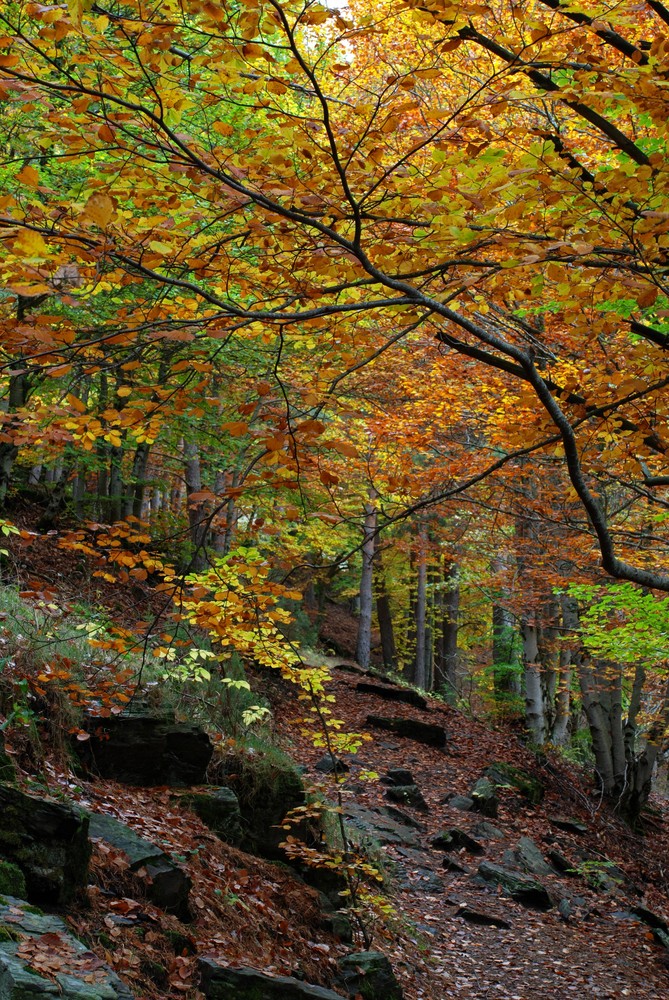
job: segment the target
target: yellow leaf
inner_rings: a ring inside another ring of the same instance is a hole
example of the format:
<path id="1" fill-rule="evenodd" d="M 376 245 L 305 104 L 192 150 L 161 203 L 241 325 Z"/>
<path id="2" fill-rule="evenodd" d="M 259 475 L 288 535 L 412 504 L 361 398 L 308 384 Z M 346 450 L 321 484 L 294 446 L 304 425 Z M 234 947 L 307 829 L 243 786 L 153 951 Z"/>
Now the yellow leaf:
<path id="1" fill-rule="evenodd" d="M 89 221 L 101 228 L 105 228 L 110 222 L 114 212 L 114 206 L 111 198 L 107 195 L 100 192 L 96 192 L 89 197 L 82 216 L 85 220 Z"/>
<path id="2" fill-rule="evenodd" d="M 116 390 L 119 397 L 126 397 L 130 395 L 132 391 L 131 387 L 127 386 L 122 386 Z"/>
<path id="3" fill-rule="evenodd" d="M 35 168 L 27 164 L 16 176 L 16 179 L 22 183 L 35 188 L 39 183 L 39 173 Z"/>
<path id="4" fill-rule="evenodd" d="M 172 252 L 172 248 L 168 245 L 164 243 L 159 241 L 154 240 L 149 242 L 149 246 L 151 250 L 157 253 L 164 254 L 168 254 Z"/>
<path id="5" fill-rule="evenodd" d="M 67 399 L 68 403 L 79 413 L 86 413 L 86 407 L 84 403 L 77 397 L 72 394 L 68 394 Z"/>
<path id="6" fill-rule="evenodd" d="M 212 126 L 212 130 L 223 136 L 231 136 L 234 132 L 234 128 L 229 124 L 225 122 L 215 122 Z"/>
<path id="7" fill-rule="evenodd" d="M 47 246 L 41 234 L 25 229 L 19 235 L 14 245 L 16 249 L 26 258 L 44 258 L 47 254 Z"/>

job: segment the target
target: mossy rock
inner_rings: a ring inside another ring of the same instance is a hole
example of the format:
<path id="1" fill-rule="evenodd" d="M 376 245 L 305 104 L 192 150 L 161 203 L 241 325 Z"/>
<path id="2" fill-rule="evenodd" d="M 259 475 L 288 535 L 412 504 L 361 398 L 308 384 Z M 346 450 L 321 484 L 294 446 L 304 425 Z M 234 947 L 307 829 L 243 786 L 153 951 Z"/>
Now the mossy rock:
<path id="1" fill-rule="evenodd" d="M 388 958 L 380 952 L 365 951 L 348 955 L 339 961 L 339 970 L 338 985 L 342 986 L 350 996 L 361 997 L 365 1000 L 403 1000 L 403 993 L 396 979 Z"/>
<path id="2" fill-rule="evenodd" d="M 22 871 L 13 863 L 0 859 L 0 893 L 20 898 L 25 898 L 27 894 L 26 882 Z"/>
<path id="3" fill-rule="evenodd" d="M 486 768 L 484 773 L 487 778 L 497 786 L 510 786 L 519 792 L 533 805 L 539 804 L 543 799 L 545 790 L 542 781 L 528 772 L 504 762 L 498 762 Z"/>
<path id="4" fill-rule="evenodd" d="M 201 793 L 195 793 L 184 796 L 180 800 L 182 805 L 193 810 L 207 827 L 213 831 L 221 840 L 236 846 L 240 845 L 243 839 L 242 818 L 239 801 L 236 794 L 231 788 L 220 787 Z"/>
<path id="5" fill-rule="evenodd" d="M 303 782 L 294 764 L 286 755 L 273 751 L 240 752 L 226 756 L 222 765 L 223 775 L 220 782 L 233 790 L 238 799 L 243 825 L 242 847 L 271 860 L 285 860 L 285 855 L 279 845 L 290 834 L 280 826 L 287 813 L 305 803 L 305 792 Z M 290 833 L 300 839 L 308 839 L 308 830 L 298 824 L 293 826 Z"/>
<path id="6" fill-rule="evenodd" d="M 198 963 L 201 976 L 200 988 L 207 1000 L 341 1000 L 341 996 L 328 989 L 306 983 L 295 978 L 283 976 L 273 976 L 249 967 L 235 968 L 218 965 L 210 959 L 202 958 Z M 389 996 L 383 1000 L 392 1000 Z"/>
<path id="7" fill-rule="evenodd" d="M 31 902 L 65 905 L 71 901 L 76 891 L 87 885 L 91 847 L 88 835 L 88 819 L 83 812 L 71 804 L 51 801 L 26 794 L 6 784 L 0 786 L 0 854 L 7 861 L 19 868 L 24 877 L 27 899 Z"/>

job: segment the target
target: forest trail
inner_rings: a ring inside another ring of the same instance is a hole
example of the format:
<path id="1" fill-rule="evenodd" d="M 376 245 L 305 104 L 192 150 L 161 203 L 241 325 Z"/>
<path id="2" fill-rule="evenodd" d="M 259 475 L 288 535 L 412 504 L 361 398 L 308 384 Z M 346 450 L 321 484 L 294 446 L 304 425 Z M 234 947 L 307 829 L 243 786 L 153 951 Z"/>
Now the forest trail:
<path id="1" fill-rule="evenodd" d="M 382 849 L 387 858 L 402 863 L 406 877 L 395 881 L 392 896 L 402 933 L 402 943 L 378 942 L 389 953 L 408 1000 L 474 997 L 489 1000 L 559 1000 L 571 996 L 616 1000 L 626 996 L 662 1000 L 669 994 L 669 977 L 665 956 L 645 924 L 625 917 L 629 907 L 641 905 L 667 916 L 669 882 L 663 859 L 669 857 L 666 824 L 643 837 L 631 832 L 577 784 L 575 769 L 537 766 L 532 755 L 504 732 L 494 731 L 433 700 L 425 712 L 393 701 L 390 713 L 384 699 L 356 691 L 359 675 L 335 669 L 336 714 L 350 730 L 371 732 L 375 738 L 359 750 L 360 765 L 383 774 L 390 768 L 409 768 L 428 805 L 427 813 L 404 805 L 402 809 L 425 827 L 418 835 L 421 852 L 390 845 Z M 627 883 L 600 892 L 589 886 L 584 875 L 540 876 L 556 902 L 565 898 L 577 899 L 567 920 L 556 907 L 544 913 L 529 909 L 472 878 L 482 860 L 507 865 L 504 856 L 523 836 L 532 838 L 546 853 L 546 839 L 557 839 L 564 853 L 584 852 L 613 863 L 627 878 Z M 442 802 L 447 793 L 466 795 L 487 766 L 502 760 L 538 775 L 547 787 L 543 803 L 533 807 L 510 789 L 499 790 L 499 816 L 491 821 L 504 837 L 482 841 L 486 851 L 480 858 L 463 851 L 452 854 L 471 874 L 448 873 L 443 866 L 445 852 L 430 847 L 431 839 L 444 828 L 457 827 L 469 832 L 482 818 L 480 814 L 458 810 Z M 366 728 L 366 716 L 371 713 L 390 714 L 444 725 L 449 737 L 444 751 Z M 387 786 L 377 783 L 358 784 L 353 766 L 343 786 L 343 797 L 374 808 L 386 803 Z M 508 929 L 472 924 L 458 915 L 464 906 L 501 918 L 510 925 Z M 587 825 L 586 834 L 563 832 L 549 818 L 568 815 Z M 293 712 L 278 712 L 286 739 L 295 742 L 299 728 Z M 303 741 L 298 759 L 315 761 L 321 754 Z M 430 891 L 429 871 L 443 883 L 443 891 Z"/>

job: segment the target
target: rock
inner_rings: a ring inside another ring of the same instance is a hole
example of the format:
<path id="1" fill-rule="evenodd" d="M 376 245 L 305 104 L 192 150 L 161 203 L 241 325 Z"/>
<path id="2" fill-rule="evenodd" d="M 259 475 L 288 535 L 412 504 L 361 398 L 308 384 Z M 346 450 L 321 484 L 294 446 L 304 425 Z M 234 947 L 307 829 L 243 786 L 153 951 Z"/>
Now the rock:
<path id="1" fill-rule="evenodd" d="M 543 799 L 545 791 L 543 783 L 528 772 L 504 762 L 498 762 L 486 768 L 484 773 L 496 786 L 510 786 L 518 791 L 533 805 L 539 804 Z"/>
<path id="2" fill-rule="evenodd" d="M 477 910 L 465 905 L 459 909 L 456 915 L 466 921 L 477 925 L 492 926 L 502 929 L 510 929 L 511 925 L 509 922 L 500 917 L 481 910 Z"/>
<path id="3" fill-rule="evenodd" d="M 443 861 L 442 866 L 446 871 L 452 874 L 470 874 L 469 869 L 455 860 L 447 856 Z"/>
<path id="4" fill-rule="evenodd" d="M 476 811 L 489 818 L 497 818 L 498 812 L 498 800 L 495 790 L 495 786 L 489 779 L 484 777 L 477 780 L 470 793 L 470 796 L 474 803 L 473 809 Z"/>
<path id="5" fill-rule="evenodd" d="M 0 854 L 7 861 L 19 868 L 25 880 L 26 895 L 30 902 L 64 905 L 70 902 L 78 889 L 86 886 L 88 881 L 88 866 L 91 850 L 88 834 L 88 820 L 84 813 L 74 806 L 61 802 L 55 802 L 28 795 L 11 786 L 0 785 Z"/>
<path id="6" fill-rule="evenodd" d="M 463 849 L 473 854 L 479 855 L 484 853 L 484 847 L 464 831 L 457 828 L 451 828 L 442 831 L 432 839 L 431 845 L 437 849 L 449 851 Z"/>
<path id="7" fill-rule="evenodd" d="M 381 783 L 393 786 L 404 786 L 416 784 L 411 771 L 404 768 L 390 768 L 384 776 L 380 778 Z"/>
<path id="8" fill-rule="evenodd" d="M 395 802 L 415 808 L 421 811 L 428 811 L 428 806 L 417 785 L 411 784 L 404 786 L 393 786 L 387 789 L 386 793 L 386 797 Z"/>
<path id="9" fill-rule="evenodd" d="M 24 876 L 20 868 L 13 864 L 4 860 L 0 859 L 0 895 L 7 895 L 24 899 L 27 897 L 27 890 Z"/>
<path id="10" fill-rule="evenodd" d="M 425 825 L 403 811 L 393 806 L 387 805 L 382 807 L 382 810 L 385 814 L 399 823 L 408 826 L 421 832 L 425 832 L 427 828 Z"/>
<path id="11" fill-rule="evenodd" d="M 568 898 L 562 898 L 558 903 L 557 909 L 561 918 L 566 922 L 568 922 L 573 912 L 571 902 Z"/>
<path id="12" fill-rule="evenodd" d="M 386 700 L 395 701 L 405 703 L 422 710 L 426 710 L 428 706 L 425 698 L 413 690 L 396 686 L 391 687 L 367 682 L 358 682 L 356 685 L 356 690 L 362 693 L 367 693 L 376 695 Z"/>
<path id="13" fill-rule="evenodd" d="M 505 835 L 499 828 L 485 821 L 481 821 L 471 828 L 471 832 L 476 837 L 483 839 L 503 839 Z"/>
<path id="14" fill-rule="evenodd" d="M 341 996 L 328 989 L 306 983 L 291 977 L 270 975 L 249 967 L 233 968 L 218 965 L 209 958 L 200 958 L 198 964 L 201 977 L 200 988 L 207 1000 L 341 1000 Z"/>
<path id="15" fill-rule="evenodd" d="M 242 844 L 244 849 L 270 860 L 286 860 L 286 855 L 280 844 L 290 835 L 308 843 L 311 833 L 306 823 L 295 823 L 289 831 L 282 828 L 282 822 L 288 813 L 305 804 L 305 795 L 303 782 L 290 758 L 277 752 L 256 751 L 229 754 L 223 761 L 221 784 L 229 787 L 237 794 L 244 828 L 244 838 Z"/>
<path id="16" fill-rule="evenodd" d="M 0 997 L 4 1000 L 47 1000 L 52 997 L 56 1000 L 132 1000 L 132 994 L 111 969 L 72 935 L 64 921 L 56 917 L 37 913 L 20 899 L 8 897 L 0 900 L 0 927 L 5 933 L 0 941 Z M 18 950 L 32 939 L 38 939 L 48 934 L 48 954 L 63 961 L 59 969 L 47 978 L 40 975 L 38 970 L 30 968 L 26 960 L 18 957 Z"/>
<path id="17" fill-rule="evenodd" d="M 207 792 L 190 794 L 182 797 L 180 803 L 195 812 L 203 822 L 210 829 L 224 842 L 237 846 L 243 841 L 242 819 L 239 802 L 236 795 L 232 789 L 224 787 L 218 787 Z"/>
<path id="18" fill-rule="evenodd" d="M 514 900 L 529 908 L 545 911 L 554 907 L 554 902 L 546 889 L 539 881 L 489 862 L 483 862 L 479 865 L 478 874 L 483 880 L 501 886 Z"/>
<path id="19" fill-rule="evenodd" d="M 417 720 L 392 717 L 392 718 L 373 715 L 367 715 L 367 725 L 393 732 L 397 735 L 431 746 L 442 748 L 446 745 L 446 732 L 442 726 L 424 723 Z"/>
<path id="20" fill-rule="evenodd" d="M 410 826 L 391 817 L 386 812 L 365 807 L 353 802 L 344 802 L 344 814 L 348 822 L 373 840 L 385 845 L 389 844 L 414 846 L 418 843 L 415 829 Z"/>
<path id="21" fill-rule="evenodd" d="M 351 769 L 346 762 L 337 757 L 330 754 L 326 754 L 315 763 L 314 768 L 322 773 L 331 774 L 331 773 L 342 774 L 347 772 Z"/>
<path id="22" fill-rule="evenodd" d="M 468 796 L 457 795 L 453 795 L 446 800 L 445 804 L 452 808 L 464 811 L 470 811 L 474 809 L 475 804 L 474 799 Z"/>
<path id="23" fill-rule="evenodd" d="M 369 951 L 351 954 L 338 961 L 339 975 L 337 981 L 350 996 L 361 997 L 365 1000 L 403 1000 L 403 993 L 396 979 L 389 961 L 382 953 Z"/>
<path id="24" fill-rule="evenodd" d="M 521 837 L 514 852 L 515 857 L 518 863 L 525 871 L 538 875 L 543 875 L 552 874 L 551 866 L 545 861 L 540 850 L 534 841 L 528 837 Z"/>
<path id="25" fill-rule="evenodd" d="M 136 871 L 141 868 L 145 868 L 152 882 L 147 886 L 147 896 L 157 906 L 183 920 L 189 920 L 188 898 L 191 885 L 190 877 L 159 848 L 144 839 L 119 821 L 108 815 L 92 813 L 90 817 L 90 836 L 103 840 L 127 855 L 131 870 Z"/>
<path id="26" fill-rule="evenodd" d="M 665 919 L 647 908 L 639 905 L 630 908 L 630 912 L 638 919 L 653 929 L 660 930 L 669 934 L 669 925 Z"/>
<path id="27" fill-rule="evenodd" d="M 444 885 L 441 879 L 427 864 L 427 857 L 423 851 L 404 847 L 396 847 L 396 855 L 392 863 L 395 875 L 400 885 L 415 892 L 422 892 L 439 895 L 444 892 Z"/>
<path id="28" fill-rule="evenodd" d="M 73 747 L 89 770 L 100 775 L 123 783 L 145 787 L 162 786 L 182 787 L 204 783 L 213 748 L 208 736 L 199 726 L 175 722 L 173 717 L 123 714 L 105 719 L 90 716 L 85 726 L 92 736 L 87 742 L 73 741 Z"/>
<path id="29" fill-rule="evenodd" d="M 574 818 L 558 816 L 549 816 L 549 821 L 558 828 L 572 833 L 583 834 L 588 832 L 588 828 L 586 824 Z"/>
<path id="30" fill-rule="evenodd" d="M 353 931 L 351 923 L 346 911 L 336 906 L 328 895 L 324 892 L 319 892 L 318 895 L 322 915 L 321 926 L 345 943 L 351 943 L 353 939 Z"/>
<path id="31" fill-rule="evenodd" d="M 547 856 L 554 870 L 562 875 L 574 876 L 577 874 L 575 863 L 570 860 L 558 851 L 553 849 L 547 852 Z"/>

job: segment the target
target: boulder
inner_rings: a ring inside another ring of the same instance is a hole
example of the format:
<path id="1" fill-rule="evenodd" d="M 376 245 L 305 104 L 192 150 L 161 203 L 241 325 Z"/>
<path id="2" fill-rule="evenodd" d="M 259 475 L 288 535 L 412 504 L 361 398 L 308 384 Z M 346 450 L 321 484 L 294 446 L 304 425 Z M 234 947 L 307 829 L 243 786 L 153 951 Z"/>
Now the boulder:
<path id="1" fill-rule="evenodd" d="M 463 849 L 470 853 L 478 855 L 483 854 L 485 849 L 481 844 L 464 831 L 457 828 L 450 828 L 442 831 L 432 839 L 431 844 L 435 848 L 448 851 Z"/>
<path id="2" fill-rule="evenodd" d="M 422 710 L 426 710 L 428 708 L 426 699 L 415 691 L 397 686 L 388 686 L 366 682 L 360 682 L 356 684 L 356 690 L 362 693 L 374 694 L 386 700 L 405 703 Z"/>
<path id="3" fill-rule="evenodd" d="M 474 803 L 473 808 L 476 811 L 489 818 L 496 818 L 498 814 L 498 800 L 495 789 L 495 785 L 488 778 L 484 777 L 477 780 L 470 793 L 470 796 Z"/>
<path id="4" fill-rule="evenodd" d="M 390 786 L 385 793 L 387 798 L 397 803 L 415 808 L 421 811 L 428 811 L 428 806 L 424 798 L 417 785 L 413 784 L 407 785 Z"/>
<path id="5" fill-rule="evenodd" d="M 196 813 L 205 825 L 222 840 L 237 847 L 243 840 L 242 820 L 239 802 L 235 793 L 232 789 L 221 786 L 201 793 L 195 793 L 184 796 L 179 800 L 182 804 Z"/>
<path id="6" fill-rule="evenodd" d="M 573 876 L 577 875 L 577 866 L 575 862 L 571 861 L 564 855 L 555 849 L 552 849 L 547 852 L 547 856 L 554 871 L 561 875 Z"/>
<path id="7" fill-rule="evenodd" d="M 0 856 L 18 868 L 24 877 L 27 898 L 31 902 L 61 905 L 69 904 L 77 890 L 88 884 L 88 866 L 91 850 L 88 834 L 88 819 L 83 812 L 71 804 L 51 801 L 28 795 L 11 786 L 0 784 Z"/>
<path id="8" fill-rule="evenodd" d="M 151 880 L 147 890 L 147 896 L 155 905 L 183 920 L 189 920 L 188 898 L 191 885 L 190 877 L 160 849 L 111 816 L 92 813 L 90 817 L 90 836 L 103 840 L 127 855 L 132 872 L 144 867 Z"/>
<path id="9" fill-rule="evenodd" d="M 396 979 L 390 963 L 386 956 L 378 952 L 367 951 L 351 954 L 338 961 L 339 973 L 336 984 L 342 987 L 350 996 L 361 997 L 365 1000 L 403 1000 L 403 993 Z"/>
<path id="10" fill-rule="evenodd" d="M 306 983 L 291 977 L 270 975 L 249 967 L 233 968 L 219 965 L 207 958 L 201 958 L 198 963 L 201 978 L 200 990 L 208 1000 L 341 1000 L 341 996 L 328 989 Z"/>
<path id="11" fill-rule="evenodd" d="M 213 748 L 208 736 L 198 725 L 175 722 L 173 716 L 136 715 L 128 713 L 104 719 L 89 717 L 86 724 L 91 739 L 84 741 L 74 740 L 72 744 L 88 771 L 123 783 L 145 787 L 160 786 L 185 787 L 204 783 Z"/>
<path id="12" fill-rule="evenodd" d="M 470 923 L 483 926 L 493 926 L 502 929 L 509 929 L 511 926 L 509 922 L 498 916 L 485 911 L 473 908 L 467 905 L 463 905 L 455 915 Z"/>
<path id="13" fill-rule="evenodd" d="M 498 762 L 486 768 L 484 775 L 496 786 L 509 786 L 519 792 L 533 805 L 539 804 L 543 799 L 545 790 L 542 782 L 530 773 L 505 762 Z"/>
<path id="14" fill-rule="evenodd" d="M 406 786 L 416 784 L 412 773 L 408 769 L 402 768 L 389 768 L 385 775 L 380 778 L 380 782 L 387 785 L 396 786 Z"/>
<path id="15" fill-rule="evenodd" d="M 458 861 L 449 857 L 445 857 L 442 864 L 444 870 L 452 874 L 470 874 L 469 869 Z"/>
<path id="16" fill-rule="evenodd" d="M 424 824 L 414 818 L 402 810 L 394 806 L 387 805 L 382 807 L 383 813 L 399 823 L 406 825 L 422 832 L 425 832 L 427 828 Z"/>
<path id="17" fill-rule="evenodd" d="M 293 763 L 287 756 L 274 752 L 233 752 L 224 758 L 221 765 L 221 784 L 231 788 L 237 796 L 241 813 L 243 829 L 242 848 L 270 860 L 286 860 L 286 855 L 280 844 L 290 835 L 308 843 L 311 836 L 310 830 L 306 823 L 292 825 L 290 830 L 282 829 L 282 822 L 288 813 L 305 804 L 304 784 Z"/>
<path id="18" fill-rule="evenodd" d="M 394 717 L 385 717 L 373 715 L 367 715 L 367 725 L 390 731 L 401 737 L 408 738 L 427 745 L 442 748 L 446 746 L 446 732 L 442 726 L 424 723 L 417 720 Z"/>
<path id="19" fill-rule="evenodd" d="M 579 820 L 572 817 L 556 816 L 550 816 L 549 820 L 552 824 L 560 829 L 573 833 L 582 834 L 587 833 L 588 829 L 587 825 Z"/>
<path id="20" fill-rule="evenodd" d="M 0 900 L 0 963 L 0 997 L 4 1000 L 131 1000 L 133 995 L 111 969 L 72 935 L 66 924 L 57 917 L 40 914 L 21 900 L 9 897 Z M 41 959 L 39 968 L 30 966 L 32 953 Z"/>
<path id="21" fill-rule="evenodd" d="M 503 839 L 505 835 L 502 830 L 486 821 L 481 821 L 471 828 L 471 832 L 474 836 L 483 839 Z"/>
<path id="22" fill-rule="evenodd" d="M 479 877 L 486 881 L 500 886 L 515 900 L 528 908 L 544 911 L 551 909 L 555 904 L 545 887 L 537 880 L 489 862 L 481 862 L 478 871 Z"/>
<path id="23" fill-rule="evenodd" d="M 428 856 L 424 851 L 406 847 L 398 846 L 395 850 L 395 856 L 392 861 L 391 866 L 394 874 L 400 886 L 415 892 L 421 892 L 434 895 L 440 895 L 444 890 L 444 885 L 439 875 L 434 872 L 428 863 Z"/>
<path id="24" fill-rule="evenodd" d="M 552 868 L 544 859 L 542 854 L 536 843 L 530 837 L 521 837 L 514 851 L 515 860 L 523 870 L 538 875 L 546 875 L 552 873 Z"/>
<path id="25" fill-rule="evenodd" d="M 390 816 L 384 811 L 374 809 L 363 806 L 355 802 L 350 801 L 344 803 L 344 815 L 348 823 L 372 841 L 376 841 L 383 845 L 398 845 L 417 846 L 417 836 L 415 828 Z"/>
<path id="26" fill-rule="evenodd" d="M 322 773 L 330 774 L 331 773 L 342 774 L 347 772 L 351 769 L 346 762 L 331 754 L 326 754 L 315 763 L 314 768 Z"/>
<path id="27" fill-rule="evenodd" d="M 457 795 L 453 795 L 448 798 L 444 804 L 446 804 L 451 808 L 457 809 L 461 811 L 473 811 L 475 804 L 474 799 L 468 796 Z"/>

